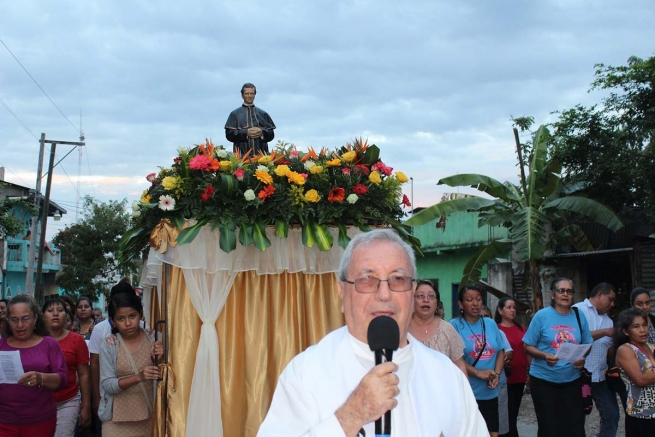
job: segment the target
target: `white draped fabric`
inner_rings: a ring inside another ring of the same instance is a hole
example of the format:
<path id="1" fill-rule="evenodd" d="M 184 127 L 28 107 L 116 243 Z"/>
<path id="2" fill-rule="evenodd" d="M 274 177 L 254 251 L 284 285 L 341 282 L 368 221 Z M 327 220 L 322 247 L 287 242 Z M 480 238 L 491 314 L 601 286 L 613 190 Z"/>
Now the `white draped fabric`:
<path id="1" fill-rule="evenodd" d="M 319 274 L 336 272 L 344 250 L 338 246 L 338 229 L 330 229 L 334 239 L 333 247 L 328 251 L 320 251 L 317 247 L 307 248 L 302 243 L 302 229 L 291 228 L 287 239 L 276 238 L 274 228 L 267 228 L 266 234 L 272 244 L 264 253 L 252 245 L 245 247 L 237 243 L 236 249 L 229 253 L 222 252 L 219 245 L 219 232 L 205 225 L 191 243 L 168 247 L 164 254 L 151 248 L 148 259 L 147 267 L 142 275 L 142 286 L 148 287 L 157 286 L 157 291 L 161 290 L 161 273 L 162 262 L 182 268 L 191 302 L 203 323 L 197 351 L 186 425 L 186 436 L 206 435 L 206 430 L 212 430 L 212 435 L 223 437 L 221 409 L 219 355 L 218 339 L 215 324 L 225 303 L 237 273 L 253 270 L 260 274 L 278 274 L 286 270 L 291 273 L 303 272 Z M 351 227 L 348 232 L 350 238 L 361 231 Z"/>

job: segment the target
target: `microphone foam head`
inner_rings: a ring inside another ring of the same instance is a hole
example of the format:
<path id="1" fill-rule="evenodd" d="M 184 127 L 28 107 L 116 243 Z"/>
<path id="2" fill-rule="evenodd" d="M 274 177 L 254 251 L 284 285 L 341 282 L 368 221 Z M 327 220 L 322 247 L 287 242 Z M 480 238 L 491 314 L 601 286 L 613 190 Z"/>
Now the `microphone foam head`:
<path id="1" fill-rule="evenodd" d="M 400 336 L 399 327 L 396 321 L 392 317 L 386 316 L 378 316 L 370 322 L 367 333 L 367 338 L 371 351 L 380 350 L 397 350 L 399 346 L 399 338 Z"/>

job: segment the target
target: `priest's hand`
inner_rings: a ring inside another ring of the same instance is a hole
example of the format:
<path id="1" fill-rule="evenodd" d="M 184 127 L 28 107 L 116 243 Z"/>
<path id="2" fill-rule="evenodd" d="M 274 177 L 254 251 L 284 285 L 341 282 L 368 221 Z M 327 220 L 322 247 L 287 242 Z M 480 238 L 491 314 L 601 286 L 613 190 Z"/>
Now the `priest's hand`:
<path id="1" fill-rule="evenodd" d="M 355 436 L 364 425 L 378 419 L 387 411 L 395 407 L 398 403 L 395 397 L 399 394 L 398 377 L 394 372 L 399 368 L 394 362 L 388 362 L 376 366 L 363 377 L 359 384 L 340 408 L 334 413 L 347 436 Z"/>

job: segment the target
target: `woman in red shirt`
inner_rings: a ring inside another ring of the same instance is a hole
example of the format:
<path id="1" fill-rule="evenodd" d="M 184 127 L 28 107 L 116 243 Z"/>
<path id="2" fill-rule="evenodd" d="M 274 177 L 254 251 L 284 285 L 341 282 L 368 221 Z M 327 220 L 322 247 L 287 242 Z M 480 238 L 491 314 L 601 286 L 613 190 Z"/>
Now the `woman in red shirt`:
<path id="1" fill-rule="evenodd" d="M 90 405 L 89 352 L 84 338 L 80 335 L 65 329 L 66 321 L 66 314 L 64 301 L 57 297 L 46 301 L 43 307 L 44 319 L 51 337 L 57 340 L 62 351 L 68 368 L 68 386 L 54 393 L 54 399 L 57 404 L 57 424 L 55 437 L 73 436 L 77 425 L 84 427 L 90 425 Z"/>
<path id="2" fill-rule="evenodd" d="M 498 325 L 500 330 L 504 332 L 513 350 L 513 357 L 506 365 L 505 369 L 507 377 L 508 403 L 509 429 L 507 436 L 514 437 L 518 437 L 517 424 L 517 418 L 525 386 L 527 379 L 530 357 L 525 353 L 522 340 L 525 333 L 525 328 L 519 324 L 515 323 L 516 311 L 516 303 L 514 299 L 510 297 L 504 297 L 499 300 L 494 319 Z"/>

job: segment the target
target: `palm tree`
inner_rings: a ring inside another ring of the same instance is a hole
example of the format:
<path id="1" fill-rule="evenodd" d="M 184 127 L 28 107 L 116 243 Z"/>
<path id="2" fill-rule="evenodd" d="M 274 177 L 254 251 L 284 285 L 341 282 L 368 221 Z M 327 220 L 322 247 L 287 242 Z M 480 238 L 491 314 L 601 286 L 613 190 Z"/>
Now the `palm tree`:
<path id="1" fill-rule="evenodd" d="M 520 144 L 518 130 L 513 128 L 520 171 L 520 186 L 507 182 L 502 183 L 490 177 L 478 174 L 460 174 L 441 179 L 438 183 L 454 187 L 470 186 L 493 197 L 492 198 L 474 197 L 461 198 L 439 203 L 425 209 L 407 221 L 407 225 L 414 226 L 421 225 L 440 217 L 463 211 L 477 211 L 480 217 L 479 226 L 506 226 L 509 230 L 509 238 L 493 241 L 473 255 L 465 267 L 460 285 L 478 281 L 482 268 L 489 260 L 502 255 L 513 249 L 517 260 L 525 263 L 526 274 L 533 292 L 533 305 L 535 311 L 543 307 L 543 301 L 539 276 L 539 265 L 546 251 L 554 249 L 557 244 L 568 243 L 580 251 L 590 251 L 594 250 L 580 226 L 567 220 L 570 212 L 590 218 L 615 232 L 624 225 L 611 210 L 595 200 L 573 194 L 583 188 L 582 184 L 568 186 L 560 183 L 562 167 L 560 163 L 548 158 L 549 130 L 542 124 L 534 135 L 527 177 L 522 154 L 524 146 Z M 515 120 L 520 127 L 519 120 Z"/>

